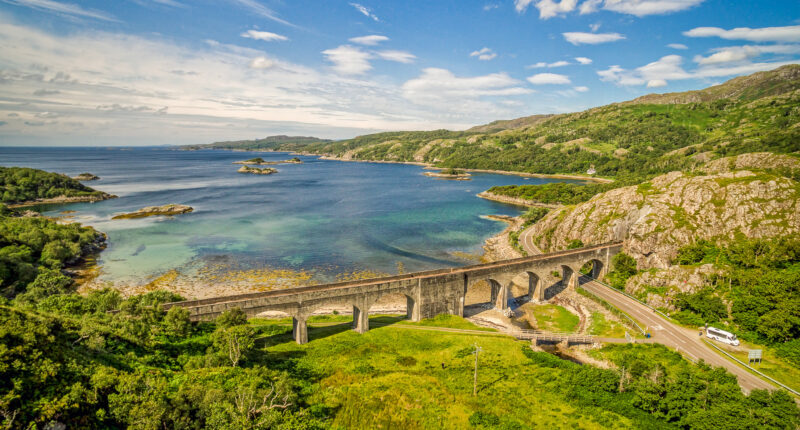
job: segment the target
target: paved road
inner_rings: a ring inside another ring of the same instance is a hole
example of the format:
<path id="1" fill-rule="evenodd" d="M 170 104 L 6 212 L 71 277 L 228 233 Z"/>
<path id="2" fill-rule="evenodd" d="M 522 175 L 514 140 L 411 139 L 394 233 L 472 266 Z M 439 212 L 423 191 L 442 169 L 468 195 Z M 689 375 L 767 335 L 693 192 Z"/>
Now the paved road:
<path id="1" fill-rule="evenodd" d="M 535 245 L 532 235 L 532 226 L 524 230 L 519 236 L 519 242 L 523 248 L 529 256 L 543 254 L 541 250 Z"/>
<path id="2" fill-rule="evenodd" d="M 641 324 L 647 325 L 654 341 L 679 350 L 694 359 L 702 359 L 709 364 L 723 367 L 736 376 L 743 391 L 747 393 L 753 389 L 768 389 L 773 390 L 777 388 L 714 351 L 702 341 L 697 331 L 690 330 L 676 325 L 672 323 L 644 305 L 608 287 L 581 277 L 582 282 L 581 287 L 603 299 L 603 300 L 627 313 Z"/>

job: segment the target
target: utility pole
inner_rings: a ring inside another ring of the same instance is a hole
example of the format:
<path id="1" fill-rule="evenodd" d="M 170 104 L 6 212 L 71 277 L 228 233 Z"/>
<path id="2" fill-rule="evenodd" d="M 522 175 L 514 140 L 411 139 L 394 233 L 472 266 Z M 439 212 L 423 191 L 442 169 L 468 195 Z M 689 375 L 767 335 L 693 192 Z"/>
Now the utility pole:
<path id="1" fill-rule="evenodd" d="M 475 357 L 474 375 L 473 388 L 473 396 L 477 396 L 477 382 L 478 360 L 478 355 L 482 348 L 477 345 L 477 343 L 474 344 L 475 348 L 475 353 L 474 351 Z"/>

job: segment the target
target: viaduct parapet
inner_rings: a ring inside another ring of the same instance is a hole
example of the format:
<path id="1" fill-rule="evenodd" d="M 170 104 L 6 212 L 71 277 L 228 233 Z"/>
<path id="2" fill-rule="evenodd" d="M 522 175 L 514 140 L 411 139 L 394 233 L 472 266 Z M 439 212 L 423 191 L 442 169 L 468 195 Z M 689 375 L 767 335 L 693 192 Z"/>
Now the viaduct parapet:
<path id="1" fill-rule="evenodd" d="M 612 257 L 621 251 L 623 242 L 611 242 L 582 248 L 490 263 L 364 280 L 320 285 L 186 301 L 164 304 L 164 310 L 178 305 L 189 310 L 192 321 L 211 320 L 227 310 L 240 307 L 249 317 L 268 311 L 285 312 L 293 317 L 293 337 L 300 344 L 308 342 L 307 319 L 316 309 L 335 305 L 353 307 L 353 329 L 361 334 L 369 330 L 369 310 L 383 295 L 400 294 L 406 296 L 408 320 L 416 321 L 442 314 L 463 315 L 466 292 L 482 280 L 491 286 L 491 301 L 497 309 L 506 310 L 511 293 L 512 280 L 522 275 L 527 278 L 529 299 L 546 300 L 563 290 L 577 288 L 580 268 L 591 262 L 592 278 L 601 278 L 609 269 Z"/>

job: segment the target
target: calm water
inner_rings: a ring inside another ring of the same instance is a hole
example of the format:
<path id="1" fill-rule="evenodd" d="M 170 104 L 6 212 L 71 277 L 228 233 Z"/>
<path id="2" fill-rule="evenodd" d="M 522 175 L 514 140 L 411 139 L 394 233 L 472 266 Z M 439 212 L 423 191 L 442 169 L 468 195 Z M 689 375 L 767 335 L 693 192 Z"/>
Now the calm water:
<path id="1" fill-rule="evenodd" d="M 400 261 L 407 272 L 472 263 L 460 253 L 480 254 L 484 239 L 504 229 L 504 224 L 480 218 L 488 214 L 518 215 L 520 209 L 480 199 L 474 195 L 495 185 L 544 183 L 552 180 L 476 173 L 471 181 L 447 181 L 425 177 L 421 167 L 411 165 L 339 162 L 303 156 L 304 165 L 277 165 L 279 173 L 267 176 L 238 174 L 232 162 L 259 156 L 271 161 L 289 158 L 287 153 L 240 153 L 225 151 L 180 151 L 161 148 L 112 149 L 100 148 L 0 148 L 0 165 L 31 167 L 73 175 L 88 171 L 102 178 L 86 184 L 120 198 L 91 204 L 54 205 L 46 208 L 46 215 L 59 216 L 64 210 L 74 210 L 74 218 L 109 235 L 109 247 L 101 254 L 102 280 L 114 283 L 142 283 L 171 269 L 186 268 L 198 262 L 219 261 L 242 268 L 266 267 L 297 270 L 311 270 L 327 280 L 340 273 L 366 269 L 394 274 Z M 167 202 L 194 206 L 194 212 L 172 218 L 156 217 L 134 220 L 110 220 L 113 215 Z"/>

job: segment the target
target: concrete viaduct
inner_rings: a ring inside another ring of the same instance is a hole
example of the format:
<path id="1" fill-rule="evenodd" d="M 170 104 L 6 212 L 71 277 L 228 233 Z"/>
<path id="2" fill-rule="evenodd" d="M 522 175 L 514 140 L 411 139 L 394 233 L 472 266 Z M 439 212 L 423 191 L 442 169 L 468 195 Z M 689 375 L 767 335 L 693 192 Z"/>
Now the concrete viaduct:
<path id="1" fill-rule="evenodd" d="M 612 242 L 583 248 L 477 265 L 412 273 L 395 276 L 356 281 L 311 286 L 170 303 L 164 305 L 164 310 L 178 305 L 189 310 L 192 321 L 211 320 L 227 310 L 239 308 L 251 317 L 270 310 L 284 312 L 293 317 L 293 338 L 300 344 L 308 343 L 307 319 L 315 310 L 332 305 L 344 305 L 353 307 L 353 329 L 361 334 L 369 330 L 369 309 L 383 296 L 389 294 L 403 294 L 407 299 L 407 318 L 414 321 L 446 313 L 463 316 L 466 291 L 482 280 L 491 286 L 491 301 L 498 310 L 507 309 L 513 279 L 523 274 L 528 280 L 528 299 L 544 300 L 567 288 L 576 289 L 580 270 L 587 262 L 592 264 L 592 278 L 601 278 L 608 270 L 612 257 L 621 251 L 623 242 Z"/>

